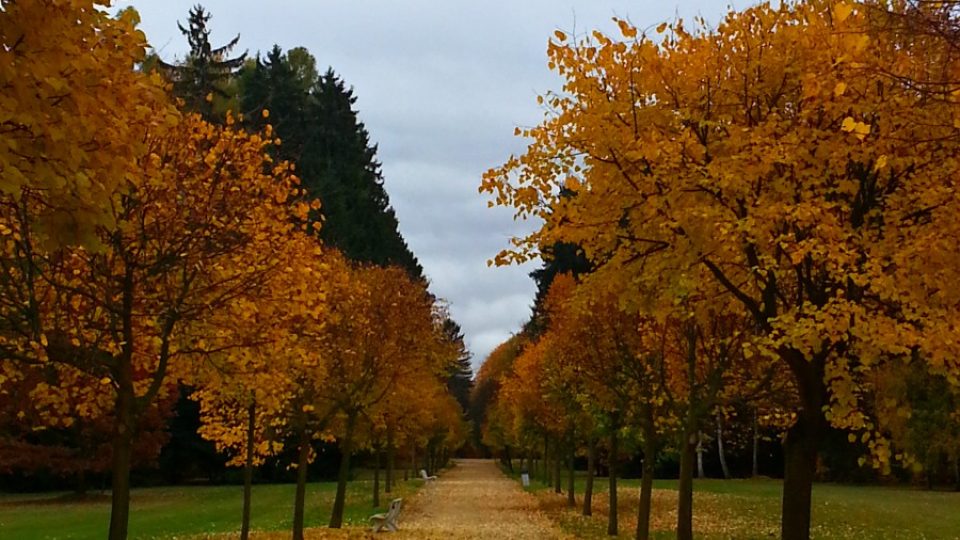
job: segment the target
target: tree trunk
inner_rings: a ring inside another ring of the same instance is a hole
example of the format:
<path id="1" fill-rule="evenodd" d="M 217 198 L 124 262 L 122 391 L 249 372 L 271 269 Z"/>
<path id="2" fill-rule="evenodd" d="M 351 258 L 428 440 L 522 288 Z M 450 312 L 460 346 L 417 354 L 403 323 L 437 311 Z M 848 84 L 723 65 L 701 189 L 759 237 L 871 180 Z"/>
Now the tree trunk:
<path id="1" fill-rule="evenodd" d="M 954 483 L 955 481 L 954 490 L 956 491 L 960 491 L 960 454 L 954 456 L 953 461 Z"/>
<path id="2" fill-rule="evenodd" d="M 652 490 L 656 450 L 656 443 L 652 418 L 648 415 L 642 427 L 643 445 L 643 457 L 641 485 L 636 534 L 636 540 L 648 540 L 650 531 L 650 519 L 652 499 Z"/>
<path id="3" fill-rule="evenodd" d="M 553 460 L 554 472 L 553 476 L 554 480 L 554 491 L 557 495 L 562 493 L 562 473 L 563 451 L 563 446 L 559 438 L 554 445 L 554 458 Z"/>
<path id="4" fill-rule="evenodd" d="M 549 460 L 549 438 L 546 434 L 544 437 L 543 456 L 543 476 L 542 476 L 544 484 L 548 486 L 551 485 L 550 473 Z"/>
<path id="5" fill-rule="evenodd" d="M 592 499 L 594 478 L 596 463 L 596 449 L 597 444 L 595 438 L 591 435 L 588 440 L 588 458 L 586 483 L 584 492 L 583 509 L 582 514 L 585 516 L 592 516 Z"/>
<path id="6" fill-rule="evenodd" d="M 688 421 L 688 426 L 684 431 L 683 438 L 681 442 L 681 455 L 678 488 L 678 507 L 677 540 L 692 540 L 693 536 L 692 526 L 693 508 L 693 473 L 696 443 L 699 434 L 691 429 Z"/>
<path id="7" fill-rule="evenodd" d="M 129 363 L 121 361 L 118 380 L 118 392 L 116 402 L 116 415 L 115 432 L 113 438 L 111 514 L 108 540 L 126 540 L 128 533 L 130 497 L 130 477 L 132 449 L 135 425 L 135 397 L 132 380 L 132 373 Z"/>
<path id="8" fill-rule="evenodd" d="M 568 461 L 567 504 L 569 508 L 576 508 L 575 491 L 575 457 L 576 447 L 573 432 L 571 429 L 571 434 L 569 438 Z"/>
<path id="9" fill-rule="evenodd" d="M 782 507 L 781 534 L 782 540 L 809 540 L 812 486 L 816 471 L 817 455 L 820 433 L 816 427 L 808 428 L 809 422 L 807 416 L 802 411 L 796 422 L 788 431 L 784 447 L 784 473 Z"/>
<path id="10" fill-rule="evenodd" d="M 255 420 L 256 407 L 255 402 L 251 400 L 251 402 L 248 406 L 248 418 L 246 448 L 246 452 L 243 476 L 244 481 L 243 494 L 243 502 L 241 532 L 240 536 L 241 540 L 248 540 L 250 527 L 251 499 L 253 466 L 254 446 Z"/>
<path id="11" fill-rule="evenodd" d="M 701 479 L 705 478 L 705 474 L 703 464 L 703 455 L 704 451 L 703 442 L 703 433 L 698 430 L 696 441 L 696 451 L 697 473 L 697 477 Z"/>
<path id="12" fill-rule="evenodd" d="M 618 437 L 617 428 L 613 427 L 609 439 L 610 446 L 609 461 L 609 505 L 607 534 L 610 536 L 617 536 L 618 532 L 617 481 L 617 465 L 619 448 L 618 447 Z"/>
<path id="13" fill-rule="evenodd" d="M 311 439 L 310 434 L 305 427 L 301 427 L 300 433 L 295 500 L 293 527 L 293 540 L 303 540 L 305 497 L 305 492 Z"/>
<path id="14" fill-rule="evenodd" d="M 380 448 L 376 447 L 374 451 L 374 471 L 373 494 L 373 507 L 377 509 L 380 505 L 380 474 L 381 452 Z"/>
<path id="15" fill-rule="evenodd" d="M 784 445 L 784 474 L 781 519 L 781 540 L 809 540 L 813 480 L 815 479 L 819 445 L 827 425 L 821 409 L 828 401 L 824 375 L 827 352 L 818 353 L 809 358 L 801 353 L 789 350 L 781 354 L 790 367 L 796 382 L 801 405 L 796 422 L 788 430 Z"/>
<path id="16" fill-rule="evenodd" d="M 757 478 L 759 475 L 759 463 L 758 459 L 759 453 L 759 434 L 757 412 L 755 407 L 753 417 L 753 430 L 752 453 L 752 477 Z"/>
<path id="17" fill-rule="evenodd" d="M 411 458 L 409 472 L 410 470 L 410 477 L 415 479 L 419 477 L 416 469 L 417 465 L 417 455 L 416 444 L 411 445 Z"/>
<path id="18" fill-rule="evenodd" d="M 717 440 L 719 459 L 724 479 L 730 479 L 730 474 L 726 459 L 723 441 L 723 435 L 722 418 L 719 413 L 716 417 L 717 431 Z"/>
<path id="19" fill-rule="evenodd" d="M 356 417 L 356 413 L 350 413 L 347 419 L 345 435 L 342 441 L 341 448 L 341 460 L 338 475 L 337 489 L 332 512 L 329 524 L 329 528 L 339 529 L 342 525 L 345 505 L 345 495 L 349 473 L 350 459 L 352 454 L 353 432 Z"/>
<path id="20" fill-rule="evenodd" d="M 87 476 L 86 473 L 87 473 L 86 469 L 82 469 L 78 471 L 76 478 L 75 490 L 77 495 L 82 498 L 86 495 L 88 488 Z"/>
<path id="21" fill-rule="evenodd" d="M 385 484 L 385 493 L 390 494 L 395 481 L 394 477 L 395 473 L 395 447 L 393 427 L 388 425 L 387 434 L 387 458 Z"/>

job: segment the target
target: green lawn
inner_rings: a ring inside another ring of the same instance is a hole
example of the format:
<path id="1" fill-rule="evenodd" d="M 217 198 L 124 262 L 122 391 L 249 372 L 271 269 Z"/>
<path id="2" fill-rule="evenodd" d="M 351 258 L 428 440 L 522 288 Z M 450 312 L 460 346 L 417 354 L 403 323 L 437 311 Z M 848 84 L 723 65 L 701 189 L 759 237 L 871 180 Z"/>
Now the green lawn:
<path id="1" fill-rule="evenodd" d="M 960 493 L 916 490 L 908 487 L 894 488 L 890 487 L 817 484 L 814 489 L 812 536 L 818 539 L 960 539 Z M 748 480 L 706 480 L 695 480 L 694 528 L 698 538 L 768 539 L 779 537 L 780 481 L 764 479 Z M 607 478 L 598 478 L 595 484 L 594 517 L 586 518 L 565 509 L 566 477 L 563 479 L 564 496 L 557 495 L 535 478 L 527 490 L 536 494 L 543 508 L 567 531 L 585 538 L 606 538 Z M 652 519 L 656 538 L 672 538 L 676 517 L 676 480 L 657 480 L 655 486 Z M 619 483 L 620 538 L 632 538 L 636 522 L 639 480 L 626 480 Z M 577 480 L 575 490 L 580 505 L 584 484 L 582 474 Z"/>
<path id="2" fill-rule="evenodd" d="M 171 487 L 134 489 L 132 496 L 130 536 L 137 539 L 170 538 L 221 532 L 239 531 L 242 500 L 242 486 L 217 486 L 213 487 Z M 85 502 L 72 501 L 60 493 L 43 496 L 0 494 L 0 539 L 34 540 L 49 539 L 97 539 L 105 537 L 109 518 L 109 500 L 106 496 Z M 253 489 L 251 527 L 255 530 L 288 530 L 292 524 L 294 485 L 255 485 Z M 363 479 L 350 482 L 348 486 L 345 524 L 366 524 L 369 516 L 384 509 L 392 497 L 408 497 L 423 484 L 420 480 L 400 481 L 389 496 L 381 494 L 381 509 L 372 508 L 372 480 Z M 329 518 L 335 491 L 335 483 L 308 483 L 305 513 L 306 527 L 325 526 Z"/>

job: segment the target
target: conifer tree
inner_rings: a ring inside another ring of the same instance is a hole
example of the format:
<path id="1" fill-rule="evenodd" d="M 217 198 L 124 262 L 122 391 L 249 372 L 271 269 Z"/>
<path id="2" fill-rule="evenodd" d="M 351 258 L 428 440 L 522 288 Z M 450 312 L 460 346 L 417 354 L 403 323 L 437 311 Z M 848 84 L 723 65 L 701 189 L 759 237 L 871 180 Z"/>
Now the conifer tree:
<path id="1" fill-rule="evenodd" d="M 178 64 L 169 64 L 158 59 L 158 65 L 173 82 L 175 94 L 184 100 L 185 110 L 199 112 L 206 120 L 214 120 L 218 115 L 218 104 L 230 101 L 234 92 L 228 88 L 230 83 L 246 59 L 246 52 L 234 58 L 227 57 L 239 41 L 239 33 L 224 46 L 213 48 L 210 42 L 210 31 L 208 24 L 212 15 L 199 4 L 189 10 L 187 28 L 178 22 L 179 31 L 187 38 L 190 47 L 190 51 L 184 61 Z"/>
<path id="2" fill-rule="evenodd" d="M 459 325 L 452 319 L 446 318 L 443 323 L 443 332 L 446 340 L 454 346 L 457 352 L 456 359 L 449 368 L 446 382 L 449 391 L 457 400 L 464 412 L 469 410 L 470 395 L 473 385 L 473 373 L 471 365 L 472 354 L 465 347 L 463 334 Z"/>

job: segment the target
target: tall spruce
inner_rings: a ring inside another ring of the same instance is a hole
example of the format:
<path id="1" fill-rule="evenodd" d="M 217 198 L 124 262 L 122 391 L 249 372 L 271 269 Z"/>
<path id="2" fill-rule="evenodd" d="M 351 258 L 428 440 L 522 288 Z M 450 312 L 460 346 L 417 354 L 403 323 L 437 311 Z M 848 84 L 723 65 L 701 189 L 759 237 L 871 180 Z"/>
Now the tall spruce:
<path id="1" fill-rule="evenodd" d="M 246 52 L 234 58 L 228 57 L 232 50 L 239 43 L 239 33 L 224 46 L 214 48 L 210 42 L 210 31 L 208 24 L 212 15 L 199 4 L 190 9 L 186 28 L 178 22 L 178 27 L 189 43 L 190 51 L 182 63 L 171 64 L 158 60 L 157 64 L 173 83 L 174 94 L 183 99 L 186 110 L 200 113 L 207 121 L 217 121 L 234 96 L 231 84 L 236 74 L 244 63 L 247 56 Z"/>
<path id="2" fill-rule="evenodd" d="M 443 329 L 447 339 L 457 347 L 458 351 L 457 359 L 451 366 L 447 374 L 447 386 L 451 393 L 457 399 L 462 409 L 466 414 L 470 409 L 470 396 L 473 385 L 473 373 L 471 365 L 472 356 L 466 347 L 460 326 L 453 319 L 446 318 L 443 324 Z"/>
<path id="3" fill-rule="evenodd" d="M 536 283 L 537 289 L 531 317 L 524 326 L 522 332 L 531 337 L 538 337 L 545 331 L 548 325 L 548 314 L 543 308 L 544 301 L 552 283 L 558 275 L 569 273 L 576 277 L 590 272 L 591 264 L 579 246 L 569 243 L 558 243 L 543 250 L 543 262 L 541 267 L 533 271 L 529 275 Z"/>
<path id="4" fill-rule="evenodd" d="M 304 49 L 298 48 L 284 53 L 276 45 L 266 57 L 247 64 L 239 77 L 240 87 L 239 106 L 251 129 L 260 129 L 266 122 L 271 124 L 282 143 L 273 150 L 275 157 L 289 160 L 296 164 L 301 181 L 309 197 L 320 199 L 323 224 L 319 233 L 324 242 L 339 249 L 350 259 L 381 265 L 400 265 L 416 279 L 423 279 L 422 269 L 399 232 L 397 218 L 384 188 L 380 165 L 376 158 L 377 150 L 355 108 L 356 99 L 352 90 L 330 69 L 318 77 L 314 58 Z"/>
<path id="5" fill-rule="evenodd" d="M 324 205 L 323 213 L 326 219 L 320 235 L 326 242 L 339 248 L 352 259 L 383 265 L 395 264 L 405 268 L 416 278 L 422 278 L 422 269 L 398 231 L 397 218 L 384 188 L 380 165 L 376 158 L 377 147 L 370 143 L 368 132 L 357 116 L 354 106 L 356 99 L 352 90 L 330 69 L 320 77 L 315 93 L 318 118 L 322 124 L 307 145 L 300 165 L 306 189 L 319 198 Z"/>

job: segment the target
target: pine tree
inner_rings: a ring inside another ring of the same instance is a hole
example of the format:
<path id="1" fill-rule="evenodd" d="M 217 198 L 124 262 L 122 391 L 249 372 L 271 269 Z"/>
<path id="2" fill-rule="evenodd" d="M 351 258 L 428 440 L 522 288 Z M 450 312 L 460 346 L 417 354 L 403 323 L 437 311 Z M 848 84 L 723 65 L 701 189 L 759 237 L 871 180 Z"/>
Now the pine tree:
<path id="1" fill-rule="evenodd" d="M 246 52 L 235 58 L 227 58 L 239 41 L 239 34 L 224 46 L 216 48 L 212 47 L 209 39 L 210 31 L 208 24 L 212 16 L 199 4 L 189 10 L 188 24 L 186 28 L 178 22 L 178 26 L 181 32 L 188 40 L 190 51 L 183 63 L 173 65 L 158 60 L 158 65 L 173 82 L 175 94 L 183 100 L 186 110 L 198 112 L 207 120 L 216 120 L 223 105 L 232 99 L 234 92 L 228 88 L 238 70 L 244 63 L 247 56 Z"/>
<path id="2" fill-rule="evenodd" d="M 305 145 L 318 123 L 311 115 L 315 109 L 312 105 L 313 98 L 310 91 L 316 83 L 315 60 L 308 54 L 301 58 L 299 67 L 294 65 L 291 60 L 296 49 L 284 54 L 276 44 L 264 59 L 259 55 L 240 72 L 239 77 L 240 91 L 238 97 L 239 108 L 250 130 L 260 130 L 269 123 L 282 142 L 271 150 L 275 159 L 299 163 Z"/>
<path id="3" fill-rule="evenodd" d="M 458 350 L 457 359 L 450 369 L 447 376 L 447 387 L 460 404 L 463 411 L 469 411 L 470 401 L 470 394 L 473 387 L 473 373 L 471 363 L 472 356 L 466 347 L 460 326 L 448 317 L 443 324 L 444 333 L 448 341 L 454 344 Z"/>
<path id="4" fill-rule="evenodd" d="M 543 308 L 543 304 L 551 285 L 556 277 L 561 274 L 570 273 L 575 277 L 588 273 L 591 269 L 590 263 L 579 246 L 569 243 L 558 243 L 549 248 L 545 248 L 543 252 L 544 261 L 541 267 L 531 272 L 530 276 L 537 285 L 537 290 L 532 311 L 531 317 L 523 328 L 523 333 L 531 337 L 539 336 L 546 328 L 548 324 L 547 314 Z"/>
<path id="5" fill-rule="evenodd" d="M 319 79 L 315 94 L 317 110 L 314 117 L 321 123 L 305 148 L 301 166 L 304 187 L 313 195 L 322 199 L 325 222 L 320 234 L 324 241 L 339 248 L 350 258 L 380 265 L 396 264 L 405 268 L 415 277 L 422 278 L 422 269 L 400 235 L 396 215 L 389 202 L 376 156 L 377 148 L 370 143 L 368 132 L 354 109 L 356 98 L 350 88 L 330 69 Z"/>
<path id="6" fill-rule="evenodd" d="M 250 129 L 260 129 L 269 122 L 283 143 L 273 149 L 274 157 L 295 163 L 308 197 L 321 199 L 322 207 L 315 219 L 323 219 L 320 236 L 325 243 L 339 249 L 350 259 L 380 265 L 400 265 L 415 279 L 423 279 L 422 269 L 399 232 L 397 218 L 384 188 L 380 165 L 376 158 L 377 149 L 354 108 L 356 100 L 352 90 L 331 69 L 318 77 L 315 60 L 305 49 L 297 48 L 284 53 L 276 45 L 266 56 L 246 65 L 239 76 L 239 107 Z"/>

